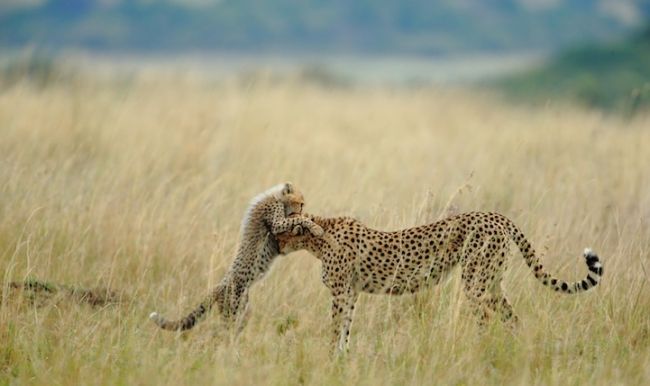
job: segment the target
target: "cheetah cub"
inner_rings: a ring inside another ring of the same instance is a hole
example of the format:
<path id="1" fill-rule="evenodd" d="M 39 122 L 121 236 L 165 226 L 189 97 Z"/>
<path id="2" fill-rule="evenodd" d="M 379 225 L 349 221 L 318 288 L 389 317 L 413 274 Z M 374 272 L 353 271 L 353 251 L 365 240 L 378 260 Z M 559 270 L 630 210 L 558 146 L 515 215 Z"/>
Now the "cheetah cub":
<path id="1" fill-rule="evenodd" d="M 240 242 L 235 259 L 222 280 L 196 308 L 185 317 L 178 320 L 168 320 L 156 312 L 150 313 L 150 317 L 161 329 L 182 331 L 191 329 L 216 303 L 222 318 L 230 326 L 235 325 L 239 332 L 244 326 L 248 309 L 248 291 L 252 284 L 263 277 L 270 267 L 276 256 L 280 255 L 278 244 L 274 235 L 289 231 L 296 232 L 305 228 L 315 237 L 322 238 L 324 234 L 323 228 L 301 214 L 305 202 L 302 194 L 292 183 L 285 183 L 273 187 L 253 198 L 242 221 L 240 233 Z"/>

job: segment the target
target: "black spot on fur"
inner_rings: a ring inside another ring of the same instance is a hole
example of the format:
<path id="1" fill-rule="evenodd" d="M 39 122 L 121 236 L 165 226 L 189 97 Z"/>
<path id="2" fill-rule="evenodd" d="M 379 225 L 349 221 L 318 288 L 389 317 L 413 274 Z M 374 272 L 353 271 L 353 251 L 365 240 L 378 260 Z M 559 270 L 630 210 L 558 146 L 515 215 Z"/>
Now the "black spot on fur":
<path id="1" fill-rule="evenodd" d="M 588 267 L 589 271 L 590 271 L 600 276 L 602 276 L 603 268 L 601 267 L 590 266 Z"/>
<path id="2" fill-rule="evenodd" d="M 591 277 L 592 276 L 587 276 L 587 280 L 589 280 L 589 283 L 593 286 L 595 286 L 597 283 L 598 282 Z"/>

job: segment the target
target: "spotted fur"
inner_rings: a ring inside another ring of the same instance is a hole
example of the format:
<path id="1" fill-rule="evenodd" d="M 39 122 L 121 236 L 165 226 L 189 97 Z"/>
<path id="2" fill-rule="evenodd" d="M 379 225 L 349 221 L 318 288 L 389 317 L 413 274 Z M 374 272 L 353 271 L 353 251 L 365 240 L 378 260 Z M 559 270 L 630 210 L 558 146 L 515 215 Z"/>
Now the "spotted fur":
<path id="1" fill-rule="evenodd" d="M 307 228 L 312 235 L 319 238 L 323 236 L 323 229 L 306 217 L 301 216 L 304 200 L 303 195 L 290 182 L 276 186 L 255 197 L 251 202 L 242 221 L 240 244 L 234 261 L 222 280 L 195 309 L 186 316 L 177 320 L 168 320 L 156 312 L 151 313 L 150 318 L 160 327 L 167 330 L 190 330 L 216 303 L 222 317 L 229 325 L 236 324 L 238 330 L 243 329 L 248 305 L 248 291 L 251 285 L 262 277 L 269 269 L 276 256 L 279 255 L 279 249 L 274 235 L 291 230 L 297 226 Z"/>
<path id="2" fill-rule="evenodd" d="M 335 251 L 324 240 L 305 235 L 282 234 L 277 236 L 281 252 L 285 253 L 305 249 L 322 261 L 322 280 L 332 293 L 333 345 L 339 350 L 346 350 L 355 306 L 359 293 L 384 294 L 396 295 L 416 292 L 426 286 L 438 284 L 455 266 L 461 265 L 463 289 L 480 323 L 484 324 L 492 315 L 498 315 L 501 320 L 512 326 L 516 323 L 517 318 L 501 287 L 502 277 L 506 267 L 506 258 L 511 240 L 515 243 L 537 279 L 544 285 L 557 292 L 572 294 L 588 290 L 598 284 L 603 273 L 603 268 L 597 255 L 587 248 L 583 251 L 589 273 L 584 280 L 572 283 L 557 279 L 545 271 L 530 243 L 512 221 L 502 215 L 495 213 L 472 212 L 458 215 L 427 225 L 391 232 L 380 231 L 371 229 L 355 219 L 345 217 L 331 218 L 308 216 L 336 241 L 341 247 Z"/>
<path id="3" fill-rule="evenodd" d="M 52 283 L 35 279 L 29 279 L 21 282 L 9 282 L 9 289 L 22 291 L 26 297 L 33 301 L 43 301 L 54 297 L 59 298 L 63 297 L 72 299 L 80 303 L 84 303 L 93 306 L 101 306 L 123 302 L 124 299 L 122 295 L 106 288 L 84 288 L 73 286 Z"/>

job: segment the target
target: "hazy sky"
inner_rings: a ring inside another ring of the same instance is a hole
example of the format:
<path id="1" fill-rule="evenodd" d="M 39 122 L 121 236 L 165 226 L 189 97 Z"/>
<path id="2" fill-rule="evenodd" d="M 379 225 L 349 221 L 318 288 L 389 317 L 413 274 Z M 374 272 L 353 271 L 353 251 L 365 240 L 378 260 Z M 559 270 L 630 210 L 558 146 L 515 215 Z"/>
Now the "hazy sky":
<path id="1" fill-rule="evenodd" d="M 636 25 L 642 21 L 641 13 L 638 8 L 638 1 L 634 0 L 593 0 L 599 3 L 598 8 L 604 13 L 628 25 Z M 194 7 L 200 7 L 211 6 L 221 2 L 237 0 L 128 0 L 143 3 L 172 3 L 183 6 Z M 555 7 L 569 0 L 515 0 L 520 5 L 532 11 L 544 11 Z M 5 9 L 28 8 L 42 5 L 49 0 L 0 0 L 0 9 Z M 477 2 L 481 3 L 486 0 L 436 0 L 438 1 L 453 4 L 459 7 L 471 7 Z M 118 5 L 126 0 L 94 0 L 99 4 L 108 7 Z M 432 1 L 433 6 L 436 1 Z"/>

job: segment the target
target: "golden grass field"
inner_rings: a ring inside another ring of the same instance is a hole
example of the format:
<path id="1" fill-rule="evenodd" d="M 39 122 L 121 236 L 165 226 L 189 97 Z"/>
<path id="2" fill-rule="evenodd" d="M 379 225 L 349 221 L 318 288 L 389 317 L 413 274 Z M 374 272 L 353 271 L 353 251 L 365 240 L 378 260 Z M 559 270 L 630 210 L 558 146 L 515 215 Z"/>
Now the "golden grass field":
<path id="1" fill-rule="evenodd" d="M 650 116 L 624 119 L 553 103 L 540 107 L 511 107 L 489 94 L 457 90 L 331 89 L 290 81 L 206 81 L 200 76 L 142 72 L 127 80 L 91 79 L 39 88 L 22 83 L 0 89 L 0 270 L 6 291 L 9 281 L 38 278 L 58 283 L 111 287 L 125 294 L 125 303 L 96 309 L 63 299 L 34 306 L 18 292 L 4 291 L 0 311 L 0 384 L 216 385 L 353 385 L 650 384 L 650 230 Z M 415 296 L 361 296 L 352 330 L 351 351 L 345 358 L 334 359 L 329 352 L 329 294 L 320 281 L 320 263 L 304 251 L 279 258 L 270 273 L 252 288 L 252 318 L 238 340 L 221 329 L 219 318 L 214 314 L 184 335 L 159 330 L 147 317 L 153 309 L 173 318 L 189 312 L 220 278 L 234 257 L 240 221 L 250 198 L 272 185 L 290 179 L 306 194 L 306 212 L 328 216 L 351 215 L 376 228 L 390 230 L 426 223 L 456 211 L 499 211 L 515 221 L 541 253 L 547 270 L 566 280 L 583 279 L 587 270 L 580 252 L 588 245 L 598 252 L 605 266 L 603 281 L 595 290 L 575 296 L 554 294 L 536 281 L 513 246 L 505 288 L 522 324 L 513 336 L 497 323 L 481 335 L 459 289 L 459 275 Z"/>

